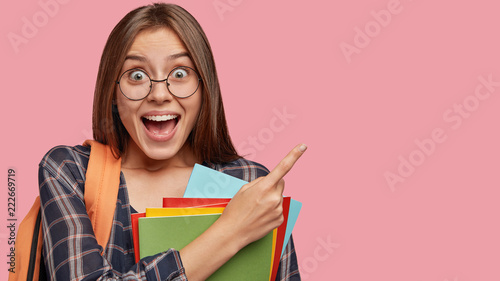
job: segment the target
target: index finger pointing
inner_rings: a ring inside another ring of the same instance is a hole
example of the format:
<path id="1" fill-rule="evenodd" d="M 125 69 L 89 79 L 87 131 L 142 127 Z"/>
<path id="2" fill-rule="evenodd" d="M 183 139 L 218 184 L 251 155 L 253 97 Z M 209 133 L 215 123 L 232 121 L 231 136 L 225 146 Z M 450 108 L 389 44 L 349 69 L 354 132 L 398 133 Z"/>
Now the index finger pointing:
<path id="1" fill-rule="evenodd" d="M 302 155 L 308 147 L 304 144 L 299 144 L 290 151 L 278 164 L 265 178 L 265 180 L 272 184 L 276 184 L 280 180 L 290 171 L 293 166 Z"/>

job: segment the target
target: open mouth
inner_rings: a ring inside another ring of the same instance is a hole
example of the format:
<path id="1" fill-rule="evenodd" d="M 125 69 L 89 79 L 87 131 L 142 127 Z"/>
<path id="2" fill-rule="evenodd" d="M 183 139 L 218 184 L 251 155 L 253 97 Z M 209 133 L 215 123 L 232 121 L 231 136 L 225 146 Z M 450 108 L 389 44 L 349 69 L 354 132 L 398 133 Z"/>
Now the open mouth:
<path id="1" fill-rule="evenodd" d="M 179 119 L 180 119 L 179 115 L 172 115 L 168 114 L 166 115 L 158 115 L 144 116 L 141 118 L 144 125 L 147 130 L 151 133 L 155 135 L 167 135 L 172 132 L 178 123 Z"/>

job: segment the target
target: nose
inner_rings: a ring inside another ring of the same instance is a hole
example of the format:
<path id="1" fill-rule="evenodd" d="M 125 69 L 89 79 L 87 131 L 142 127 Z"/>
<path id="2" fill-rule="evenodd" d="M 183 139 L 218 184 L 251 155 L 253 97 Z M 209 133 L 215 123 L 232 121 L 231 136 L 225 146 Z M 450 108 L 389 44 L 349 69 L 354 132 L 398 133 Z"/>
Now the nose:
<path id="1" fill-rule="evenodd" d="M 159 80 L 155 80 L 151 79 L 151 91 L 147 98 L 148 101 L 155 102 L 159 104 L 164 103 L 162 102 L 170 101 L 174 98 L 173 96 L 168 89 L 167 84 L 167 79 Z"/>

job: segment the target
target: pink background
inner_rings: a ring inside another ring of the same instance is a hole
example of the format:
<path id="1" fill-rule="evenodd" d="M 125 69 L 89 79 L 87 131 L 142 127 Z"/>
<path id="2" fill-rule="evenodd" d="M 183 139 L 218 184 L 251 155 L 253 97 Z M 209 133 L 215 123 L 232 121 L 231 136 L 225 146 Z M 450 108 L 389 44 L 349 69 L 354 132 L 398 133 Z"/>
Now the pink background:
<path id="1" fill-rule="evenodd" d="M 404 0 L 312 1 L 217 0 L 213 1 L 178 1 L 198 19 L 208 35 L 216 58 L 231 135 L 241 152 L 271 168 L 298 142 L 308 143 L 309 149 L 286 178 L 286 194 L 304 203 L 294 234 L 303 280 L 465 281 L 470 280 L 500 280 L 499 172 L 500 138 L 498 131 L 500 88 L 498 82 L 485 87 L 478 78 L 500 81 L 499 5 L 497 1 L 444 1 Z M 40 4 L 51 1 L 26 0 L 4 3 L 1 8 L 2 92 L 2 183 L 0 217 L 0 260 L 2 276 L 6 276 L 7 248 L 7 167 L 15 168 L 17 173 L 17 217 L 21 220 L 37 193 L 37 164 L 48 149 L 59 144 L 78 144 L 91 136 L 91 109 L 94 84 L 101 52 L 111 29 L 126 12 L 150 1 L 66 1 L 48 14 Z M 23 32 L 24 18 L 39 25 L 36 30 Z M 26 41 L 18 46 L 12 44 L 8 36 L 18 36 Z M 227 10 L 217 13 L 216 5 L 226 5 Z M 392 174 L 392 184 L 387 181 L 386 174 Z M 350 48 L 350 53 L 343 52 L 341 47 Z M 289 116 L 283 120 L 279 118 L 284 112 Z"/>

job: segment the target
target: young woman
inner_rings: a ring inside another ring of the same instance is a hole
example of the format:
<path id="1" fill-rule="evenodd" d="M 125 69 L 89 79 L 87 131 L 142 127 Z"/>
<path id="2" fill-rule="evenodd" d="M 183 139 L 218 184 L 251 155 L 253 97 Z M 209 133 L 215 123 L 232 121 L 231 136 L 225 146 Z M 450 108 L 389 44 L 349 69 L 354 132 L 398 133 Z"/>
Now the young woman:
<path id="1" fill-rule="evenodd" d="M 111 32 L 102 55 L 95 90 L 93 116 L 94 139 L 110 146 L 121 161 L 120 187 L 117 200 L 117 204 L 110 238 L 105 250 L 97 244 L 83 201 L 85 173 L 91 148 L 80 146 L 60 146 L 50 150 L 40 163 L 39 175 L 44 237 L 44 260 L 49 280 L 106 280 L 110 279 L 185 280 L 204 280 L 246 245 L 262 237 L 283 222 L 281 202 L 284 183 L 282 179 L 305 150 L 305 145 L 296 146 L 271 173 L 261 165 L 241 158 L 235 151 L 228 133 L 213 56 L 207 38 L 196 20 L 180 6 L 166 4 L 155 4 L 135 9 L 125 16 Z M 195 162 L 251 182 L 235 195 L 219 219 L 202 235 L 182 249 L 173 249 L 142 259 L 135 264 L 130 214 L 161 203 L 161 197 L 182 197 Z M 277 280 L 300 280 L 293 242 L 291 238 L 280 264 Z"/>

